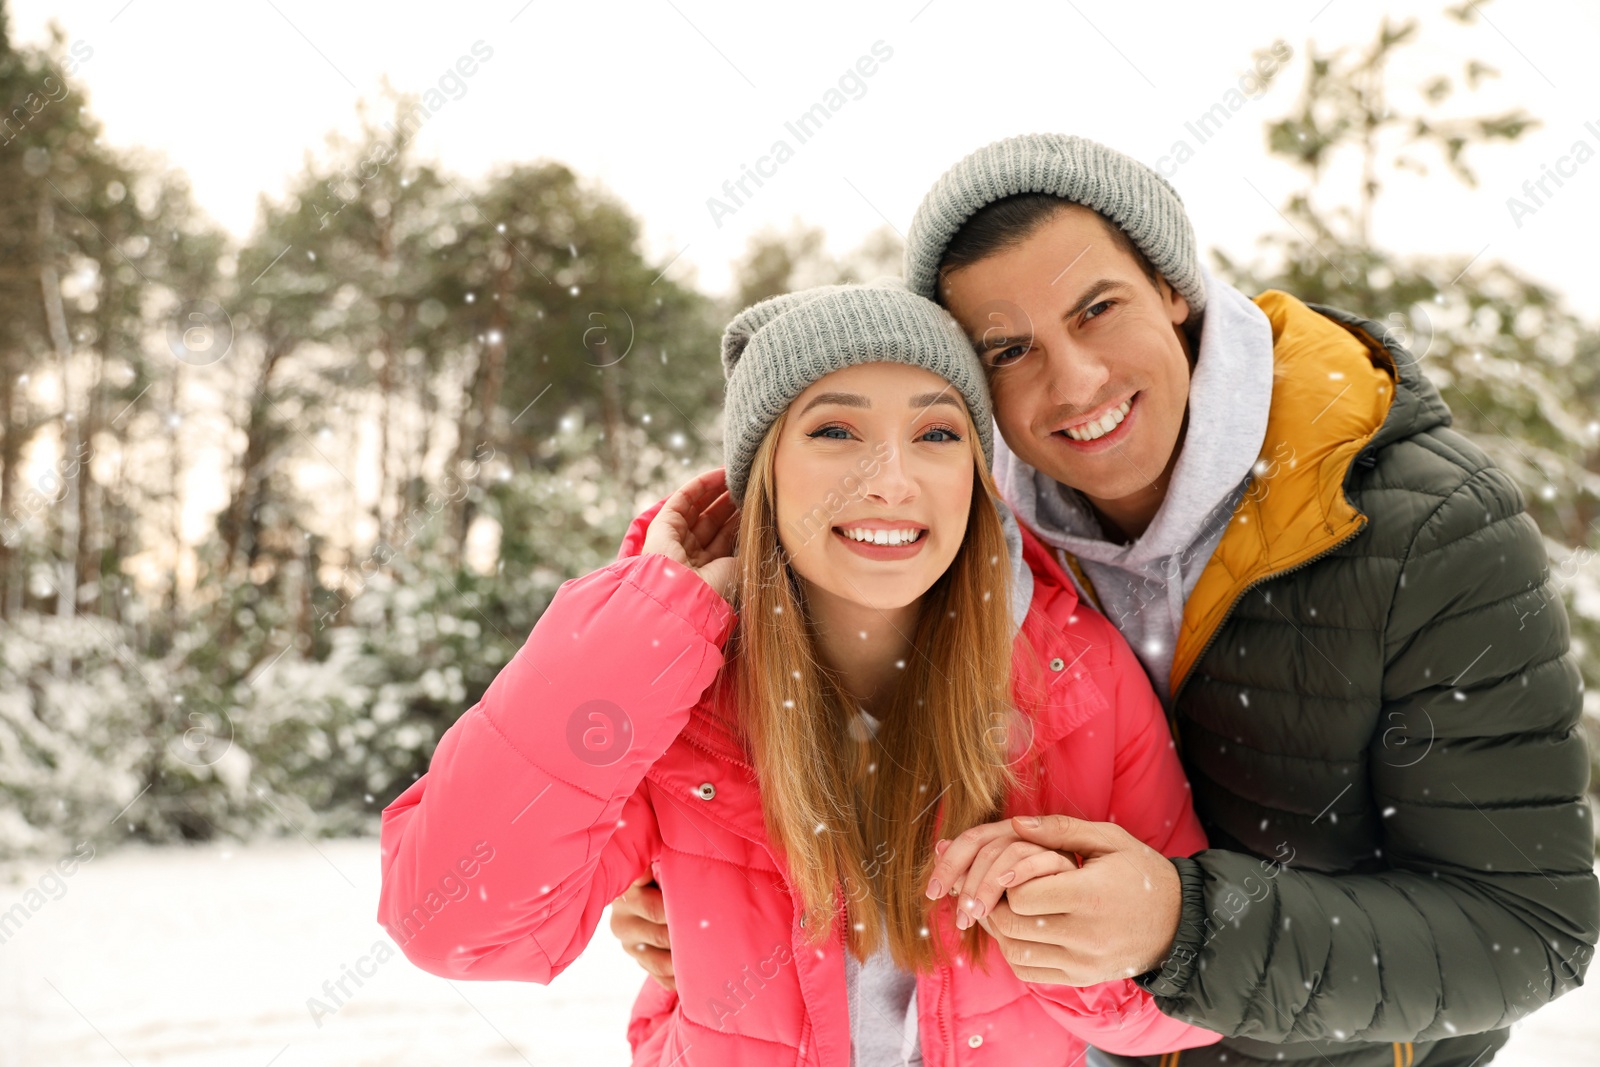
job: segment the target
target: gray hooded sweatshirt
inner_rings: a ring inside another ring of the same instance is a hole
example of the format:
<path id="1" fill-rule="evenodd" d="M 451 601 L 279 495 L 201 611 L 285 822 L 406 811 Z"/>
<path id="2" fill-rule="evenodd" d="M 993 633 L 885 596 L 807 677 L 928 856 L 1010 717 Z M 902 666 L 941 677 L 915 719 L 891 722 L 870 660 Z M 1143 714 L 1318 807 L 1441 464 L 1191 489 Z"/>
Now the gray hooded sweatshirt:
<path id="1" fill-rule="evenodd" d="M 1187 429 L 1164 501 L 1143 535 L 1126 545 L 1109 541 L 1082 494 L 1039 472 L 1015 456 L 998 433 L 995 440 L 995 476 L 1002 495 L 1022 521 L 1048 545 L 1076 556 L 1105 614 L 1129 642 L 1145 668 L 1164 705 L 1170 705 L 1169 675 L 1185 602 L 1216 547 L 1243 492 L 1264 441 L 1273 384 L 1273 339 L 1269 319 L 1250 299 L 1202 268 L 1208 297 L 1201 324 L 1199 349 L 1190 385 Z"/>

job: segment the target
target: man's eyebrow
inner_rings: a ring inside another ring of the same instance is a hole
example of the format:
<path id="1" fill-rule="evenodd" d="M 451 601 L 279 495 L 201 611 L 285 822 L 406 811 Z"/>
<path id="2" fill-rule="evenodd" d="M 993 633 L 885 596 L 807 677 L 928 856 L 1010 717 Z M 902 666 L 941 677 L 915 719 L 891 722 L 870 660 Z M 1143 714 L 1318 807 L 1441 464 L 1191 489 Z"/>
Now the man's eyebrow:
<path id="1" fill-rule="evenodd" d="M 844 392 L 827 392 L 815 395 L 800 412 L 801 416 L 816 406 L 830 403 L 859 408 L 868 408 L 872 406 L 869 398 L 860 394 Z M 947 404 L 960 409 L 962 405 L 948 389 L 916 395 L 909 398 L 908 407 L 923 408 L 938 404 Z"/>
<path id="2" fill-rule="evenodd" d="M 1093 283 L 1079 298 L 1068 311 L 1064 313 L 1063 318 L 1070 318 L 1074 317 L 1097 301 L 1100 296 L 1109 290 L 1130 288 L 1126 283 L 1118 279 L 1102 278 Z"/>
<path id="3" fill-rule="evenodd" d="M 1103 278 L 1092 283 L 1063 315 L 1063 319 L 1071 319 L 1091 306 L 1106 292 L 1114 290 L 1125 290 L 1130 288 L 1126 282 L 1117 279 Z M 1009 347 L 1014 344 L 1030 341 L 1033 336 L 1031 332 L 1023 335 L 986 335 L 981 344 L 975 338 L 974 343 L 980 356 L 993 350 Z"/>

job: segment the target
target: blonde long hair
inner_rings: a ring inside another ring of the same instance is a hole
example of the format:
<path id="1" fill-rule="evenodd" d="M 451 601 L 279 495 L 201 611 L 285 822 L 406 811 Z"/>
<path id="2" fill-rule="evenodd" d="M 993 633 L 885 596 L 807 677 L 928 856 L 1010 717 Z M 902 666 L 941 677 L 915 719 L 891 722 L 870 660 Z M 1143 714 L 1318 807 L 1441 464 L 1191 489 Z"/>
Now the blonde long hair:
<path id="1" fill-rule="evenodd" d="M 1011 701 L 1012 632 L 1008 549 L 995 503 L 999 495 L 967 419 L 976 472 L 965 538 L 951 565 L 922 598 L 907 660 L 885 715 L 872 737 L 816 648 L 800 581 L 789 566 L 778 535 L 773 459 L 787 416 L 781 416 L 767 433 L 754 459 L 743 504 L 738 539 L 739 579 L 734 598 L 741 621 L 731 640 L 728 664 L 737 687 L 738 728 L 749 749 L 758 777 L 768 838 L 785 858 L 803 903 L 808 941 L 814 946 L 830 936 L 842 894 L 848 919 L 848 945 L 859 960 L 876 950 L 885 935 L 897 965 L 921 971 L 950 958 L 933 924 L 944 903 L 927 900 L 924 890 L 933 867 L 935 834 L 946 837 L 1000 816 L 1008 791 L 1022 783 L 1007 750 L 1020 714 Z M 958 936 L 961 955 L 984 967 L 988 935 L 977 924 Z"/>

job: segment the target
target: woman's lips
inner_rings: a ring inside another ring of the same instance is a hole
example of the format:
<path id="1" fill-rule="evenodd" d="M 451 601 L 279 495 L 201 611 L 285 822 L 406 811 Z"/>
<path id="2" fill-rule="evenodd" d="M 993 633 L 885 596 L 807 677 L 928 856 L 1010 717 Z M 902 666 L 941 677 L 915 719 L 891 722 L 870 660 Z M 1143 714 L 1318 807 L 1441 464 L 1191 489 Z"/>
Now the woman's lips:
<path id="1" fill-rule="evenodd" d="M 868 559 L 877 560 L 901 560 L 910 558 L 919 553 L 929 538 L 929 532 L 925 530 L 916 540 L 907 544 L 891 545 L 880 545 L 875 543 L 855 540 L 842 533 L 840 527 L 835 527 L 830 531 L 834 537 L 855 553 Z"/>

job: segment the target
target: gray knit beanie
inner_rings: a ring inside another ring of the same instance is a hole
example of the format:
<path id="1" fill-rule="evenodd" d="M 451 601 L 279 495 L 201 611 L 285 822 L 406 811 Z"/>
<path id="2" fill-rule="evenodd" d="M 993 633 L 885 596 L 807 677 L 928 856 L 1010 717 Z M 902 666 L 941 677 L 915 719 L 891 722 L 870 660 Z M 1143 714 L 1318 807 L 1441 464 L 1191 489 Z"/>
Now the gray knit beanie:
<path id="1" fill-rule="evenodd" d="M 1177 191 L 1157 172 L 1130 157 L 1091 140 L 1068 134 L 1030 134 L 999 140 L 966 156 L 946 172 L 922 201 L 908 231 L 905 256 L 905 276 L 911 291 L 936 300 L 938 266 L 952 238 L 972 215 L 991 202 L 1022 193 L 1049 193 L 1095 210 L 1125 232 L 1167 282 L 1188 300 L 1191 322 L 1205 308 L 1206 292 L 1196 253 L 1193 229 Z"/>
<path id="2" fill-rule="evenodd" d="M 797 396 L 827 373 L 854 365 L 888 361 L 923 367 L 948 381 L 963 398 L 979 436 L 986 464 L 993 465 L 993 428 L 989 394 L 981 364 L 959 325 L 940 306 L 907 290 L 899 279 L 885 278 L 865 284 L 824 286 L 776 296 L 751 306 L 734 318 L 723 335 L 721 357 L 726 380 L 724 447 L 727 484 L 733 501 L 742 507 L 750 469 L 759 446 L 771 426 Z"/>

